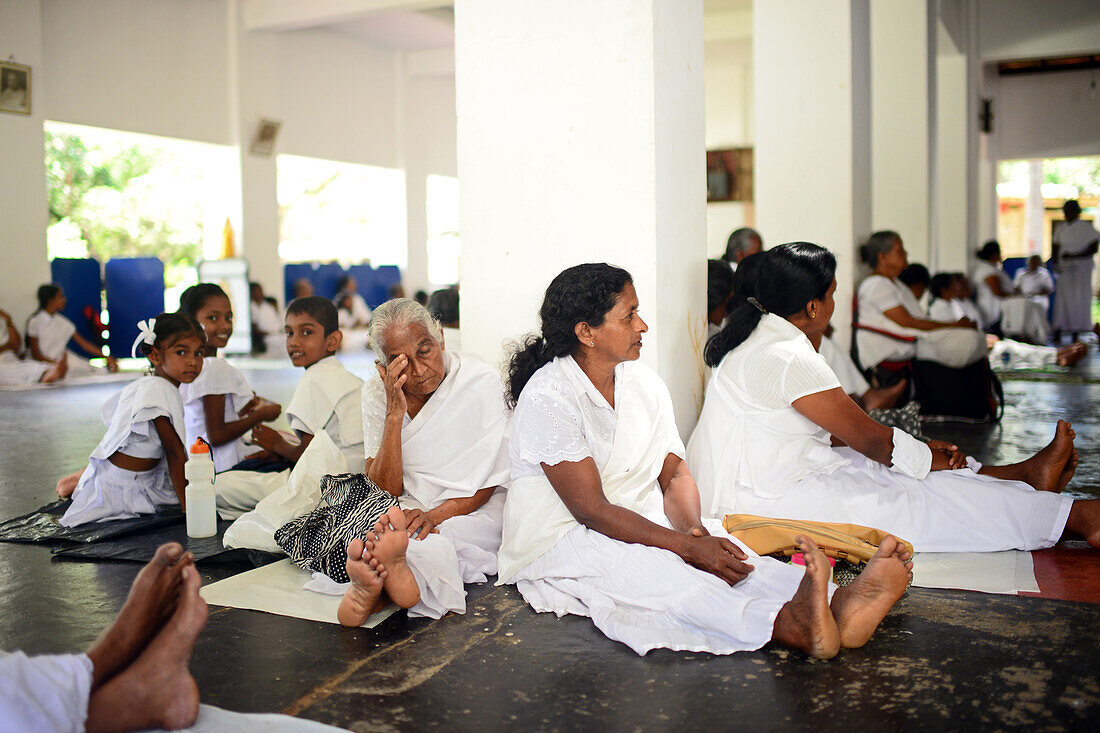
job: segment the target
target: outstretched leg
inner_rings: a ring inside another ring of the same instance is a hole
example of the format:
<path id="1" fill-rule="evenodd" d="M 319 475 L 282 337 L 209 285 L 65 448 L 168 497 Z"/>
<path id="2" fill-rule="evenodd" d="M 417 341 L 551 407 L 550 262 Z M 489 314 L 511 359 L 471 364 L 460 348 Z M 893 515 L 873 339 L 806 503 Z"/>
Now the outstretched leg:
<path id="1" fill-rule="evenodd" d="M 805 574 L 793 598 L 781 608 L 774 622 L 772 640 L 789 647 L 795 648 L 815 658 L 828 659 L 839 653 L 840 637 L 837 624 L 830 609 L 828 595 L 830 568 L 827 559 L 814 542 L 802 534 L 797 540 L 805 558 Z"/>
<path id="2" fill-rule="evenodd" d="M 81 477 L 87 467 L 62 478 L 57 482 L 55 490 L 58 496 L 63 499 L 69 497 L 74 493 L 75 489 L 78 484 Z"/>
<path id="3" fill-rule="evenodd" d="M 121 732 L 152 728 L 179 729 L 192 725 L 198 715 L 199 695 L 197 686 L 188 668 L 195 642 L 207 620 L 207 606 L 198 593 L 201 583 L 196 567 L 186 562 L 181 569 L 181 581 L 176 608 L 161 630 L 132 664 L 92 693 L 88 709 L 87 730 L 93 733 L 104 731 Z"/>
<path id="4" fill-rule="evenodd" d="M 1032 457 L 1022 462 L 1004 466 L 983 466 L 979 473 L 997 478 L 1021 481 L 1040 491 L 1060 492 L 1068 481 L 1061 481 L 1067 466 L 1074 453 L 1074 445 L 1075 433 L 1069 423 L 1064 420 L 1058 420 L 1055 436 L 1051 442 Z"/>
<path id="5" fill-rule="evenodd" d="M 1077 500 L 1073 502 L 1065 529 L 1069 531 L 1080 535 L 1093 547 L 1100 548 L 1100 499 L 1092 499 L 1090 500 Z"/>
<path id="6" fill-rule="evenodd" d="M 834 594 L 831 606 L 839 630 L 841 647 L 856 648 L 865 644 L 886 614 L 901 597 L 912 578 L 912 554 L 892 536 L 887 536 L 862 573 L 849 585 L 838 589 Z"/>
<path id="7" fill-rule="evenodd" d="M 345 566 L 352 583 L 345 593 L 338 610 L 338 620 L 343 626 L 356 627 L 361 625 L 374 613 L 383 608 L 387 600 L 384 593 L 384 582 L 389 573 L 380 563 L 370 564 L 373 557 L 366 548 L 363 540 L 355 539 L 348 545 L 348 559 Z"/>
<path id="8" fill-rule="evenodd" d="M 40 383 L 51 383 L 62 379 L 67 373 L 68 369 L 67 352 L 50 369 L 43 373 L 39 380 Z"/>
<path id="9" fill-rule="evenodd" d="M 878 409 L 886 409 L 893 408 L 907 387 L 907 380 L 902 379 L 894 384 L 887 387 L 879 388 L 869 388 L 860 399 L 865 410 Z"/>
<path id="10" fill-rule="evenodd" d="M 405 516 L 399 507 L 392 507 L 381 517 L 367 537 L 366 548 L 371 554 L 370 564 L 380 573 L 385 572 L 384 587 L 386 593 L 393 602 L 403 608 L 410 608 L 420 601 L 420 591 L 415 579 L 406 561 L 406 552 L 409 540 L 406 531 Z"/>
<path id="11" fill-rule="evenodd" d="M 168 543 L 158 547 L 152 560 L 142 568 L 132 585 L 124 605 L 112 625 L 103 632 L 87 653 L 93 664 L 93 690 L 127 667 L 139 656 L 177 607 L 183 570 L 187 568 L 194 570 L 193 555 L 185 553 L 179 543 Z"/>

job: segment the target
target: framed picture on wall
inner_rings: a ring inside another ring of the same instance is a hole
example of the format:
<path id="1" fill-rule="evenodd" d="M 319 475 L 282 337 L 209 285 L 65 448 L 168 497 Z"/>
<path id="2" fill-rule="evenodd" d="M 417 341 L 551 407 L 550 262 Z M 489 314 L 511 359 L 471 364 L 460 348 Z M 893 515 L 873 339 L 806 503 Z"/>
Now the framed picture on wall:
<path id="1" fill-rule="evenodd" d="M 707 180 L 707 201 L 751 201 L 753 186 L 753 148 L 735 148 L 733 149 L 707 151 L 706 156 Z"/>
<path id="2" fill-rule="evenodd" d="M 31 67 L 8 61 L 0 61 L 0 112 L 29 115 L 31 111 Z"/>

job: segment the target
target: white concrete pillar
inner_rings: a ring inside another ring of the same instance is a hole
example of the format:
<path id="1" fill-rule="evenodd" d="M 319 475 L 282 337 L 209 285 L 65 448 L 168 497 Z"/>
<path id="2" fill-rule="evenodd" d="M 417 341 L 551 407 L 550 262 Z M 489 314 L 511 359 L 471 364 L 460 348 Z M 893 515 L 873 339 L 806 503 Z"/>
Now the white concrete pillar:
<path id="1" fill-rule="evenodd" d="M 836 307 L 832 323 L 842 344 L 849 342 L 852 299 L 856 282 L 858 241 L 870 234 L 870 105 L 868 4 L 866 0 L 768 0 L 754 3 L 754 77 L 756 121 L 755 193 L 758 227 L 769 246 L 792 241 L 811 241 L 832 250 L 838 257 Z"/>
<path id="2" fill-rule="evenodd" d="M 495 362 L 501 357 L 502 342 L 537 328 L 537 311 L 548 282 L 567 265 L 603 260 L 631 271 L 641 302 L 641 313 L 650 326 L 641 360 L 656 368 L 671 389 L 681 434 L 686 435 L 695 422 L 702 395 L 700 344 L 704 331 L 706 275 L 702 1 L 698 0 L 458 0 L 455 5 L 458 142 L 462 245 L 462 347 Z"/>
<path id="3" fill-rule="evenodd" d="M 3 265 L 0 269 L 0 308 L 8 310 L 22 335 L 26 320 L 37 307 L 35 292 L 39 285 L 50 280 L 46 232 L 48 222 L 46 201 L 43 120 L 44 98 L 43 94 L 41 4 L 38 0 L 0 0 L 0 46 L 5 60 L 11 54 L 15 62 L 31 67 L 31 112 L 30 116 L 0 113 L 0 223 L 0 250 L 3 254 Z"/>
<path id="4" fill-rule="evenodd" d="M 934 59 L 934 39 L 928 32 L 928 0 L 876 0 L 870 4 L 871 52 L 872 190 L 872 230 L 893 229 L 903 237 L 911 261 L 928 265 L 930 253 L 930 109 L 930 49 Z"/>
<path id="5" fill-rule="evenodd" d="M 967 57 L 955 49 L 947 48 L 941 42 L 939 49 L 946 49 L 937 56 L 935 151 L 936 159 L 933 192 L 934 220 L 933 247 L 927 264 L 932 271 L 968 271 L 968 253 L 971 248 L 969 225 L 969 184 L 967 68 Z"/>

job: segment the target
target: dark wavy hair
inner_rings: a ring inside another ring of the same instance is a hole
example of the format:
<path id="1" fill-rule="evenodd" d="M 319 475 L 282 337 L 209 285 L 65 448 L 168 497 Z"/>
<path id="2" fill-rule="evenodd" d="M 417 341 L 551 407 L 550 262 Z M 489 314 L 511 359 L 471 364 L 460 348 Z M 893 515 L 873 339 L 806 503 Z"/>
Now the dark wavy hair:
<path id="1" fill-rule="evenodd" d="M 183 311 L 173 313 L 162 313 L 156 316 L 154 330 L 155 340 L 152 345 L 143 342 L 139 344 L 139 353 L 147 357 L 154 347 L 163 348 L 172 344 L 185 335 L 196 335 L 203 344 L 206 340 L 205 333 L 195 320 Z"/>
<path id="2" fill-rule="evenodd" d="M 707 342 L 704 356 L 708 366 L 717 366 L 723 357 L 749 337 L 761 320 L 763 312 L 747 300 L 752 297 L 769 313 L 785 318 L 802 310 L 811 300 L 824 299 L 834 279 L 836 267 L 836 257 L 827 250 L 815 244 L 803 242 L 796 242 L 781 245 L 743 260 L 735 273 L 735 290 L 733 299 L 727 307 L 728 319 L 726 326 Z"/>
<path id="3" fill-rule="evenodd" d="M 979 259 L 986 261 L 992 261 L 995 257 L 998 258 L 1001 256 L 1001 248 L 997 240 L 989 240 L 984 243 L 982 247 L 977 250 L 976 255 Z"/>
<path id="4" fill-rule="evenodd" d="M 565 269 L 552 280 L 546 291 L 540 311 L 541 332 L 528 335 L 512 355 L 508 365 L 508 396 L 510 404 L 514 407 L 524 387 L 536 371 L 556 358 L 571 354 L 580 346 L 574 330 L 578 323 L 585 322 L 595 328 L 603 324 L 606 315 L 614 306 L 627 283 L 632 283 L 632 277 L 626 270 L 604 263 L 587 263 Z"/>
<path id="5" fill-rule="evenodd" d="M 180 300 L 180 311 L 197 320 L 197 314 L 209 299 L 216 296 L 229 298 L 221 287 L 212 283 L 200 283 L 187 288 L 182 294 Z"/>
<path id="6" fill-rule="evenodd" d="M 898 276 L 898 280 L 904 284 L 910 286 L 918 284 L 928 286 L 930 282 L 930 274 L 927 268 L 923 265 L 919 263 L 912 263 L 905 268 Z"/>
<path id="7" fill-rule="evenodd" d="M 708 259 L 707 314 L 712 312 L 727 301 L 733 291 L 734 273 L 730 267 L 724 260 L 714 259 Z"/>
<path id="8" fill-rule="evenodd" d="M 943 299 L 947 291 L 955 282 L 957 274 L 950 272 L 940 272 L 931 278 L 928 288 L 931 293 L 933 299 Z"/>

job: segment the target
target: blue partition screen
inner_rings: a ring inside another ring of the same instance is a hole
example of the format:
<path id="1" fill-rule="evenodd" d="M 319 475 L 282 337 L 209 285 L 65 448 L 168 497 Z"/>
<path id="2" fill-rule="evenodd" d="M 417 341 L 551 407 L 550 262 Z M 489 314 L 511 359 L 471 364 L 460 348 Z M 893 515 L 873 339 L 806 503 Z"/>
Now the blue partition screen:
<path id="1" fill-rule="evenodd" d="M 137 326 L 138 321 L 155 317 L 164 310 L 164 264 L 157 258 L 120 258 L 108 261 L 104 267 L 107 310 L 110 316 L 108 345 L 112 355 L 129 357 L 132 345 L 139 332 Z"/>
<path id="2" fill-rule="evenodd" d="M 390 288 L 401 282 L 400 268 L 395 265 L 383 265 L 375 269 L 372 283 L 369 290 L 362 294 L 372 308 L 376 307 L 389 299 Z"/>
<path id="3" fill-rule="evenodd" d="M 51 263 L 51 280 L 60 285 L 66 296 L 67 303 L 62 313 L 75 325 L 77 333 L 93 343 L 100 343 L 101 335 L 95 324 L 99 319 L 102 308 L 102 280 L 99 262 L 93 259 L 79 259 L 55 258 Z M 69 347 L 86 357 L 94 356 L 81 350 L 74 342 Z"/>
<path id="4" fill-rule="evenodd" d="M 346 274 L 352 276 L 357 282 L 358 290 L 370 307 L 374 308 L 389 299 L 389 293 L 392 286 L 401 282 L 401 271 L 397 265 L 385 265 L 374 269 L 368 264 L 353 265 L 345 269 L 336 263 L 289 263 L 284 265 L 284 279 L 287 303 L 294 298 L 293 289 L 294 283 L 300 279 L 308 280 L 313 287 L 315 295 L 331 299 L 335 297 L 337 279 Z"/>

